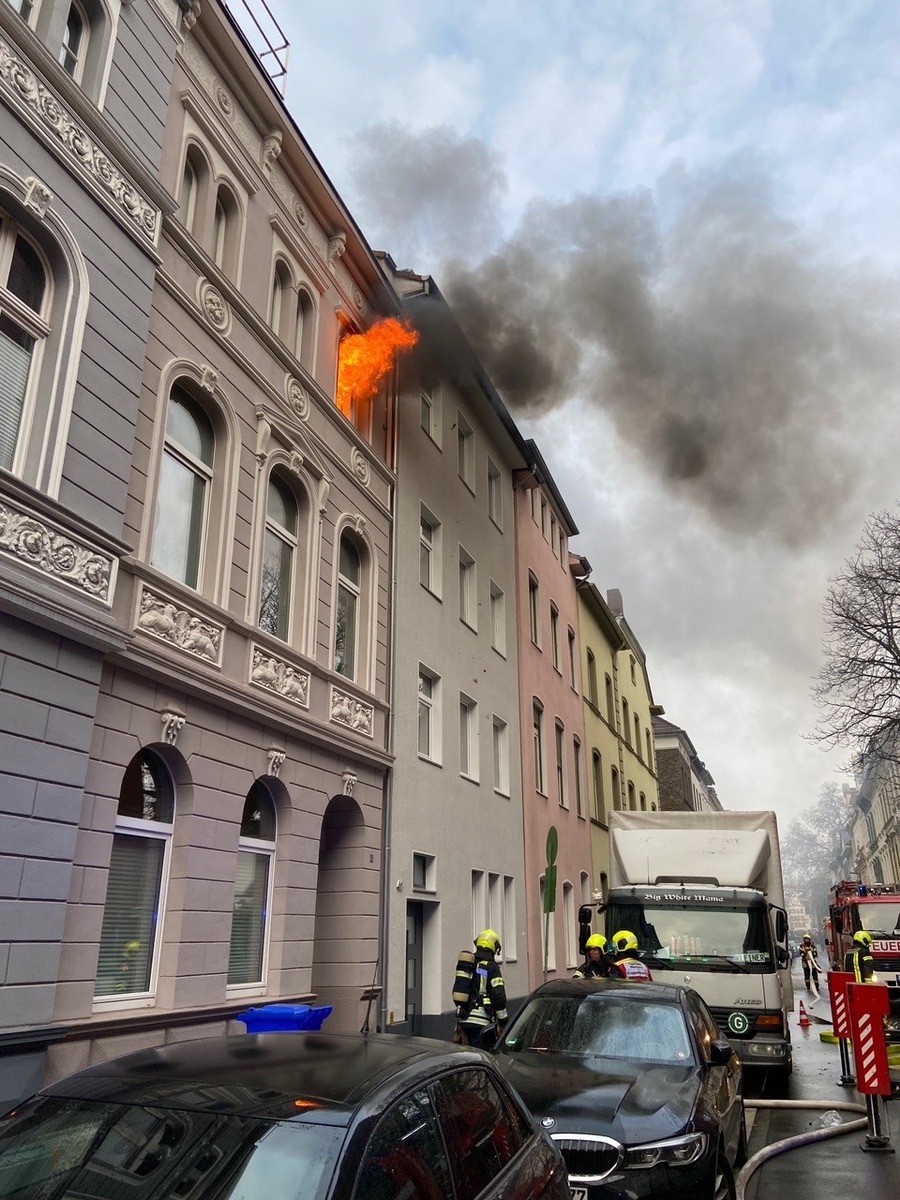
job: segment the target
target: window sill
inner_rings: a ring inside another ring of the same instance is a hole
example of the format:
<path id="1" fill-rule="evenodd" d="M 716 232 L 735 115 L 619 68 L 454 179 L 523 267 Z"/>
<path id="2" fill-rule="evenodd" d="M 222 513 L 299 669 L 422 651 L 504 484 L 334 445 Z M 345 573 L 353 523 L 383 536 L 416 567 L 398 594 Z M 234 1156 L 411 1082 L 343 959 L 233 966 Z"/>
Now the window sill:
<path id="1" fill-rule="evenodd" d="M 420 579 L 420 587 L 424 590 L 438 602 L 442 604 L 442 596 L 431 587 L 424 583 Z"/>
<path id="2" fill-rule="evenodd" d="M 92 1006 L 92 1013 L 96 1014 L 145 1008 L 152 1008 L 156 1006 L 156 995 L 148 995 L 132 996 L 127 998 L 111 997 L 95 997 Z"/>
<path id="3" fill-rule="evenodd" d="M 505 651 L 500 649 L 496 646 L 492 644 L 491 649 L 500 657 L 505 661 L 507 660 L 507 655 Z"/>
<path id="4" fill-rule="evenodd" d="M 494 787 L 493 792 L 497 795 L 505 799 L 511 799 L 511 792 L 502 788 Z"/>
<path id="5" fill-rule="evenodd" d="M 430 765 L 441 768 L 443 766 L 442 761 L 421 753 L 418 753 L 418 757 L 419 761 L 430 764 Z"/>
<path id="6" fill-rule="evenodd" d="M 226 998 L 230 1000 L 247 998 L 264 997 L 267 993 L 266 985 L 263 982 L 259 981 L 255 983 L 226 985 Z"/>
<path id="7" fill-rule="evenodd" d="M 460 778 L 476 786 L 480 786 L 480 780 L 479 778 L 460 771 Z"/>
<path id="8" fill-rule="evenodd" d="M 477 626 L 473 625 L 470 621 L 460 615 L 460 623 L 462 624 L 473 633 L 477 634 Z"/>
<path id="9" fill-rule="evenodd" d="M 500 533 L 502 534 L 504 531 L 502 523 L 498 521 L 495 517 L 489 514 L 489 518 L 491 522 Z"/>

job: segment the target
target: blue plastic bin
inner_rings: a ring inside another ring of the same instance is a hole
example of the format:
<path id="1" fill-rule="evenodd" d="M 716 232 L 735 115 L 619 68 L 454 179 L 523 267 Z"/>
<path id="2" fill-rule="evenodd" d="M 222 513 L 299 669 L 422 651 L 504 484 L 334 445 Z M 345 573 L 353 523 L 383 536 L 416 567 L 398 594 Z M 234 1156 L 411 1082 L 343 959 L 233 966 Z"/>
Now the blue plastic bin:
<path id="1" fill-rule="evenodd" d="M 248 1033 L 258 1033 L 288 1031 L 309 1031 L 321 1029 L 322 1023 L 332 1012 L 333 1006 L 312 1007 L 308 1005 L 286 1005 L 277 1003 L 250 1009 L 234 1018 L 245 1024 Z"/>

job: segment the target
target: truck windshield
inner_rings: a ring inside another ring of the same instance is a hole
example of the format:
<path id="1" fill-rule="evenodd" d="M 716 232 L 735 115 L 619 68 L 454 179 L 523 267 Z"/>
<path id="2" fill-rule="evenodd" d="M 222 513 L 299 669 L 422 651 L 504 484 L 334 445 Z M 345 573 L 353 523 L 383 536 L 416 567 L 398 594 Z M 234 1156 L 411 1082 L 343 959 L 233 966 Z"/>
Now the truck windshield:
<path id="1" fill-rule="evenodd" d="M 874 933 L 878 932 L 890 934 L 900 929 L 900 899 L 895 899 L 889 902 L 863 903 L 858 904 L 859 914 L 862 928 Z"/>
<path id="2" fill-rule="evenodd" d="M 773 959 L 766 909 L 762 906 L 703 906 L 687 903 L 658 904 L 629 898 L 628 904 L 611 904 L 607 916 L 607 928 L 614 932 L 618 929 L 632 930 L 638 938 L 642 956 L 662 968 L 667 962 L 690 963 L 693 969 L 713 971 L 727 969 L 755 972 L 772 971 Z"/>

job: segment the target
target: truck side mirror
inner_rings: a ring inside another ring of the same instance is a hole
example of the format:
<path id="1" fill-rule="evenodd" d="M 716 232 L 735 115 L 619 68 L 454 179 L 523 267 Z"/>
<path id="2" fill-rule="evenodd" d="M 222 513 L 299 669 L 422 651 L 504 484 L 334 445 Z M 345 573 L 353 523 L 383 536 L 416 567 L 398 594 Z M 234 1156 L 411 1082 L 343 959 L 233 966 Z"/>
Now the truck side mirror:
<path id="1" fill-rule="evenodd" d="M 787 942 L 788 928 L 787 916 L 784 910 L 780 908 L 775 908 L 775 940 L 779 943 Z"/>
<path id="2" fill-rule="evenodd" d="M 787 950 L 781 946 L 776 946 L 775 950 L 777 966 L 780 968 L 785 968 L 789 966 L 789 956 Z"/>

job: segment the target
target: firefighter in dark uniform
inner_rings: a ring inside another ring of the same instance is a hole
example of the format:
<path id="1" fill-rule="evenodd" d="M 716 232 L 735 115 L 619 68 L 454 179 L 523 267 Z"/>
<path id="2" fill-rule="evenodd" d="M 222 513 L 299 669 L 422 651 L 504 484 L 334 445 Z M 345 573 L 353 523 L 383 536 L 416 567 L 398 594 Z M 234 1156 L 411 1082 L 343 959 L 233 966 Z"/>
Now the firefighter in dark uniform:
<path id="1" fill-rule="evenodd" d="M 596 933 L 589 936 L 585 944 L 586 957 L 584 962 L 579 969 L 574 972 L 573 978 L 609 978 L 611 963 L 606 956 L 607 939 L 601 934 Z"/>
<path id="2" fill-rule="evenodd" d="M 610 974 L 613 979 L 617 977 L 639 981 L 652 981 L 652 976 L 648 968 L 638 957 L 638 939 L 631 931 L 621 930 L 614 935 L 613 942 L 615 949 L 615 956 Z"/>
<path id="3" fill-rule="evenodd" d="M 458 1006 L 458 1024 L 470 1045 L 485 1049 L 490 1048 L 501 1035 L 508 1019 L 506 990 L 500 967 L 496 960 L 501 948 L 499 937 L 493 929 L 484 929 L 475 939 L 475 954 L 468 1002 Z"/>
<path id="4" fill-rule="evenodd" d="M 874 981 L 874 959 L 871 953 L 870 948 L 873 938 L 867 930 L 858 930 L 853 936 L 853 946 L 845 954 L 843 970 L 854 975 L 857 983 L 869 983 Z"/>

